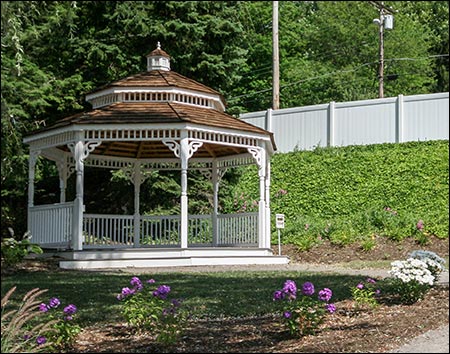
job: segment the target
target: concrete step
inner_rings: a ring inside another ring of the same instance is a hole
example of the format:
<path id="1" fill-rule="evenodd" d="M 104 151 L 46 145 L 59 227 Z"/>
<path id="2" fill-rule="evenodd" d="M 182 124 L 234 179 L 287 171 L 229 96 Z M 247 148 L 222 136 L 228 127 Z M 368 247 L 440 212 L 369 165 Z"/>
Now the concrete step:
<path id="1" fill-rule="evenodd" d="M 133 268 L 170 267 L 212 265 L 252 265 L 256 264 L 260 265 L 289 264 L 289 258 L 285 256 L 259 255 L 223 256 L 216 255 L 211 256 L 203 256 L 160 257 L 150 258 L 110 258 L 82 259 L 62 260 L 58 263 L 61 269 L 80 269 Z"/>

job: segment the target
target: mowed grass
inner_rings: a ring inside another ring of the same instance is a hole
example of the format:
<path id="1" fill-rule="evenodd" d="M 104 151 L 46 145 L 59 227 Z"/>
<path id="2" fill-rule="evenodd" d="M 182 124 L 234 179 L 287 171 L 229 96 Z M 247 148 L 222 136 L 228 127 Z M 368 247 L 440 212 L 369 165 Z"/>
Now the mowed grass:
<path id="1" fill-rule="evenodd" d="M 350 288 L 366 277 L 326 273 L 326 274 L 291 271 L 269 271 L 194 272 L 145 273 L 136 275 L 143 281 L 152 278 L 156 280 L 155 286 L 168 284 L 171 288 L 170 298 L 181 298 L 191 313 L 193 318 L 223 318 L 256 316 L 277 312 L 277 303 L 272 300 L 273 291 L 281 288 L 287 279 L 295 280 L 299 289 L 304 282 L 309 281 L 315 285 L 317 291 L 325 287 L 330 288 L 333 292 L 332 303 L 351 297 Z M 22 271 L 11 275 L 3 276 L 1 286 L 2 297 L 12 286 L 17 286 L 13 299 L 15 303 L 19 303 L 25 293 L 34 288 L 49 289 L 41 301 L 46 302 L 52 297 L 58 297 L 64 305 L 72 303 L 78 307 L 78 318 L 82 326 L 93 325 L 97 323 L 113 323 L 124 320 L 121 316 L 121 302 L 115 298 L 123 287 L 130 286 L 130 280 L 136 274 L 115 272 L 69 271 L 45 272 L 47 271 L 31 272 Z"/>

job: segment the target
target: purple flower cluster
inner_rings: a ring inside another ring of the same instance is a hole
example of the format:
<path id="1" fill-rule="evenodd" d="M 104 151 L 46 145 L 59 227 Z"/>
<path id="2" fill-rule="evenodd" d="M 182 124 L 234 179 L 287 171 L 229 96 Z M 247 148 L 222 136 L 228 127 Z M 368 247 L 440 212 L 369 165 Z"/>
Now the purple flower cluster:
<path id="1" fill-rule="evenodd" d="M 77 309 L 77 307 L 73 304 L 69 304 L 69 305 L 65 307 L 63 311 L 65 315 L 64 319 L 68 321 L 72 320 L 73 319 L 72 315 L 76 313 Z"/>
<path id="2" fill-rule="evenodd" d="M 291 280 L 286 280 L 282 289 L 278 290 L 273 293 L 273 300 L 276 301 L 281 300 L 285 298 L 289 300 L 293 300 L 296 298 L 297 292 L 297 287 L 295 282 Z"/>
<path id="3" fill-rule="evenodd" d="M 325 304 L 325 306 L 326 310 L 330 313 L 334 313 L 336 310 L 336 306 L 334 304 L 330 304 L 329 303 Z"/>
<path id="4" fill-rule="evenodd" d="M 133 277 L 130 282 L 130 283 L 136 291 L 138 291 L 142 290 L 143 286 L 141 280 L 137 277 Z"/>
<path id="5" fill-rule="evenodd" d="M 43 303 L 42 302 L 39 306 L 39 311 L 42 312 L 48 312 L 48 311 L 50 308 L 47 304 Z"/>
<path id="6" fill-rule="evenodd" d="M 131 287 L 126 287 L 122 288 L 121 293 L 115 297 L 120 301 L 144 289 L 144 285 L 142 281 L 135 275 L 130 281 Z M 152 294 L 154 296 L 164 300 L 170 292 L 170 286 L 166 285 L 160 285 Z M 156 281 L 153 279 L 149 279 L 144 282 L 150 284 L 154 284 Z"/>
<path id="7" fill-rule="evenodd" d="M 171 289 L 170 290 L 170 286 L 166 285 L 161 285 L 153 292 L 153 296 L 157 297 L 164 300 L 165 299 L 166 299 Z"/>
<path id="8" fill-rule="evenodd" d="M 130 281 L 131 289 L 130 287 L 126 287 L 122 288 L 122 290 L 120 294 L 118 294 L 116 298 L 120 301 L 131 295 L 135 294 L 137 292 L 141 291 L 144 287 L 142 282 L 138 277 L 134 276 Z M 155 281 L 154 279 L 150 279 L 145 282 L 147 283 L 154 283 Z"/>
<path id="9" fill-rule="evenodd" d="M 41 345 L 45 344 L 47 340 L 45 336 L 38 336 L 36 339 L 36 343 L 39 345 Z"/>
<path id="10" fill-rule="evenodd" d="M 294 301 L 297 297 L 297 288 L 296 283 L 292 280 L 286 280 L 282 289 L 280 290 L 276 290 L 273 294 L 273 300 L 276 301 L 286 299 L 289 301 Z M 328 303 L 332 296 L 332 290 L 328 288 L 324 288 L 318 292 L 318 300 L 325 302 L 325 309 L 330 313 L 335 313 L 336 309 L 335 305 Z M 301 293 L 305 296 L 312 296 L 315 292 L 315 288 L 313 283 L 309 282 L 304 282 L 301 288 Z M 284 318 L 289 319 L 292 315 L 291 311 L 286 311 L 282 314 Z"/>
<path id="11" fill-rule="evenodd" d="M 49 300 L 49 306 L 52 308 L 57 308 L 60 304 L 60 300 L 58 298 L 54 297 Z"/>
<path id="12" fill-rule="evenodd" d="M 302 294 L 308 296 L 310 296 L 314 294 L 315 289 L 313 283 L 309 282 L 305 282 L 302 286 Z"/>
<path id="13" fill-rule="evenodd" d="M 42 303 L 39 306 L 39 311 L 42 312 L 48 312 L 50 309 L 57 308 L 61 303 L 59 299 L 55 297 L 54 297 L 50 299 L 48 304 Z M 65 307 L 63 311 L 65 315 L 64 319 L 67 320 L 72 320 L 72 315 L 77 311 L 77 307 L 73 304 L 69 304 L 69 305 Z"/>
<path id="14" fill-rule="evenodd" d="M 327 302 L 331 299 L 332 295 L 332 293 L 331 289 L 327 288 L 323 288 L 325 289 L 320 290 L 318 294 L 318 299 L 321 301 Z"/>

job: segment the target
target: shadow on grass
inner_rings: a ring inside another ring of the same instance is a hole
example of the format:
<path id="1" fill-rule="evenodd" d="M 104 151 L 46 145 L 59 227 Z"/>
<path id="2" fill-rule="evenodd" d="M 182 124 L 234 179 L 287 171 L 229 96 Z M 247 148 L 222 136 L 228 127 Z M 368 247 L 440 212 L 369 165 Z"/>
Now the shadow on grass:
<path id="1" fill-rule="evenodd" d="M 313 282 L 317 292 L 325 286 L 333 291 L 332 303 L 351 298 L 350 288 L 366 278 L 360 275 L 344 275 L 338 274 L 296 271 L 279 271 L 246 271 L 185 273 L 175 272 L 138 274 L 141 280 L 155 279 L 155 286 L 165 284 L 171 287 L 170 297 L 184 299 L 184 303 L 194 318 L 203 319 L 219 318 L 223 319 L 265 315 L 277 311 L 277 303 L 272 300 L 273 292 L 283 287 L 284 282 L 288 279 L 294 280 L 299 288 L 306 281 Z M 24 270 L 2 276 L 1 291 L 3 296 L 12 286 L 17 286 L 15 297 L 12 301 L 20 301 L 25 293 L 33 288 L 48 289 L 46 297 L 41 300 L 46 303 L 51 297 L 57 296 L 63 304 L 72 303 L 79 307 L 78 317 L 81 325 L 85 326 L 97 323 L 114 323 L 123 321 L 120 313 L 122 304 L 115 298 L 124 287 L 129 287 L 133 273 L 80 271 L 65 270 L 49 271 L 36 271 L 30 272 Z"/>

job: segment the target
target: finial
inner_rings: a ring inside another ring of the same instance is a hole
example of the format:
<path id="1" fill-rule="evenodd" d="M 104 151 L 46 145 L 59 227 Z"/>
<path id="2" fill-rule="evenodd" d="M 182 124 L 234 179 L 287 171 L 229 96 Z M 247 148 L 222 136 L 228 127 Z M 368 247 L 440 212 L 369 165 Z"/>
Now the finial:
<path id="1" fill-rule="evenodd" d="M 159 40 L 157 43 L 157 49 L 161 49 L 161 46 Z"/>

